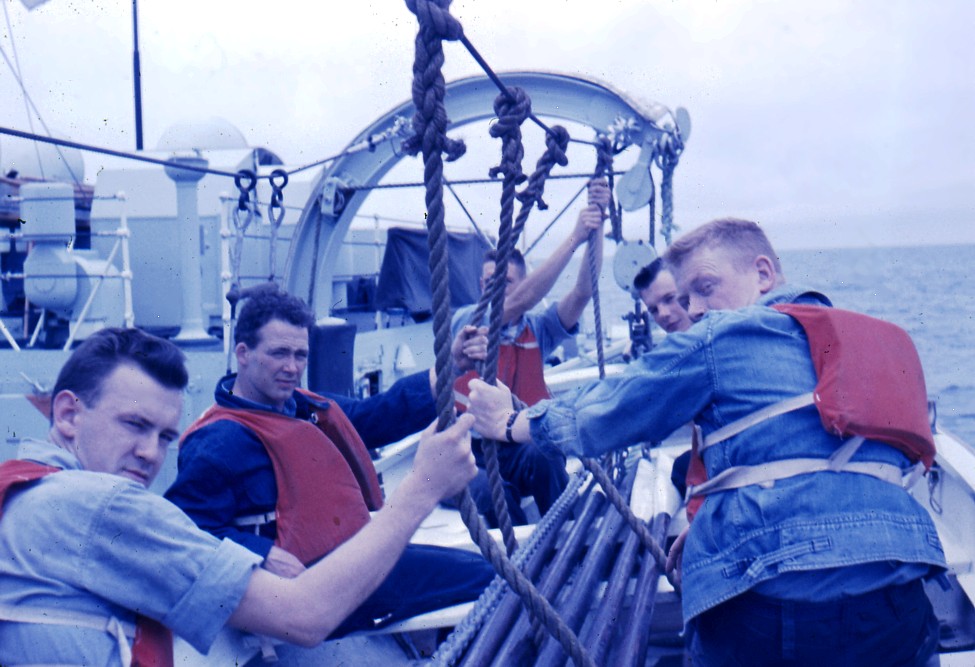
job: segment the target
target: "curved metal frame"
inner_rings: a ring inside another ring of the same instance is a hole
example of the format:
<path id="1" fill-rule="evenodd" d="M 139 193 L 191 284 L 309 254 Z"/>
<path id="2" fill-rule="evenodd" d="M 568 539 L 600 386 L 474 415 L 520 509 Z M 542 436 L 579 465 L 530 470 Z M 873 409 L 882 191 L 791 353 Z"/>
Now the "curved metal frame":
<path id="1" fill-rule="evenodd" d="M 353 187 L 375 186 L 403 156 L 396 148 L 384 144 L 371 151 L 360 151 L 340 157 L 325 168 L 316 180 L 293 235 L 285 273 L 286 287 L 291 293 L 301 295 L 317 314 L 329 314 L 331 289 L 316 289 L 317 284 L 332 285 L 332 269 L 354 216 L 369 194 L 370 190 L 355 190 L 336 216 L 322 200 L 328 200 L 337 182 Z M 581 123 L 603 134 L 624 122 L 629 143 L 640 145 L 654 141 L 675 127 L 675 120 L 669 109 L 659 104 L 639 104 L 602 83 L 575 76 L 541 72 L 511 72 L 498 75 L 506 85 L 522 87 L 530 95 L 536 115 Z M 447 85 L 445 103 L 452 129 L 493 117 L 493 102 L 499 91 L 487 76 L 460 79 Z M 408 101 L 380 117 L 351 142 L 350 147 L 362 144 L 383 133 L 395 133 L 396 126 L 413 117 L 414 105 Z"/>

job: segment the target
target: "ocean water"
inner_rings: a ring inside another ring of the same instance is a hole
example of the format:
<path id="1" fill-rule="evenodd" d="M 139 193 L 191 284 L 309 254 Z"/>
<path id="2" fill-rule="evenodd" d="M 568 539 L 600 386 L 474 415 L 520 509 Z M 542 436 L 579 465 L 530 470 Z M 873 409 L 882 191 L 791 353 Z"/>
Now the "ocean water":
<path id="1" fill-rule="evenodd" d="M 838 307 L 865 313 L 894 323 L 905 329 L 914 340 L 924 367 L 929 398 L 937 402 L 939 424 L 975 447 L 975 245 L 805 250 L 782 251 L 780 258 L 788 282 L 805 286 L 824 292 Z M 632 300 L 612 280 L 611 260 L 607 260 L 600 283 L 604 331 L 623 324 L 621 317 L 632 308 Z M 561 294 L 575 281 L 577 264 L 573 263 L 562 275 L 552 294 Z M 592 328 L 591 309 L 587 309 L 582 325 L 585 331 Z"/>

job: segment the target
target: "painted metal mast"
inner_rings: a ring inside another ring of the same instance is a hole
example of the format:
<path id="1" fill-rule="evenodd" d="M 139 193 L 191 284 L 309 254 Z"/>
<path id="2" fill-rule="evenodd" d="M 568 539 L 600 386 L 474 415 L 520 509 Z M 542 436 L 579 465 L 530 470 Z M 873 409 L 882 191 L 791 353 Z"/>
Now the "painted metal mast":
<path id="1" fill-rule="evenodd" d="M 136 149 L 141 151 L 143 147 L 142 116 L 141 89 L 141 73 L 140 58 L 138 42 L 138 27 L 137 0 L 132 0 L 133 33 L 134 41 L 133 60 L 134 82 L 135 118 L 136 144 Z"/>

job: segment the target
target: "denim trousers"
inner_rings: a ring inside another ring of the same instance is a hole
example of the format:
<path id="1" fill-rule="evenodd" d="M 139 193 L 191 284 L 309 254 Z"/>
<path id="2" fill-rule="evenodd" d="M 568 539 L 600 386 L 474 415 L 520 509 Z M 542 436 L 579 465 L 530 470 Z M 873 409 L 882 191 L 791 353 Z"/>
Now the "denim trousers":
<path id="1" fill-rule="evenodd" d="M 477 599 L 495 575 L 493 567 L 479 554 L 462 550 L 429 545 L 409 544 L 388 576 L 372 595 L 343 622 L 329 637 L 333 639 L 356 631 L 377 629 L 413 616 L 456 604 Z"/>
<path id="2" fill-rule="evenodd" d="M 693 667 L 769 666 L 892 667 L 902 666 L 921 667 L 938 663 L 929 661 L 936 652 L 938 643 L 938 623 L 920 579 L 906 584 L 891 586 L 864 594 L 827 602 L 807 603 L 769 598 L 753 593 L 746 593 L 719 605 L 693 620 L 690 649 Z"/>

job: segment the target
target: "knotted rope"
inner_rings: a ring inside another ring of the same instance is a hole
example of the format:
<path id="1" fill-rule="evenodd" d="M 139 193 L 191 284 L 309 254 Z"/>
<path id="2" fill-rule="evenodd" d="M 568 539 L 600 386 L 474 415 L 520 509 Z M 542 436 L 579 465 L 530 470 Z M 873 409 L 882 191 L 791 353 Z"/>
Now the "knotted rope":
<path id="1" fill-rule="evenodd" d="M 480 374 L 484 381 L 494 385 L 497 379 L 506 282 L 509 259 L 517 240 L 512 228 L 516 186 L 527 179 L 522 171 L 523 147 L 521 136 L 521 125 L 531 112 L 531 101 L 521 88 L 512 88 L 505 94 L 498 94 L 493 106 L 497 120 L 490 128 L 490 135 L 502 141 L 501 160 L 499 165 L 490 169 L 488 174 L 493 178 L 503 176 L 500 206 L 499 244 L 494 273 L 491 279 L 489 330 L 486 359 L 481 365 Z M 510 516 L 505 500 L 503 482 L 499 467 L 496 442 L 486 438 L 482 443 L 493 504 L 508 554 L 513 554 L 517 546 Z"/>
<path id="2" fill-rule="evenodd" d="M 541 210 L 548 208 L 543 199 L 545 183 L 555 165 L 566 166 L 568 162 L 565 152 L 569 142 L 569 133 L 564 127 L 554 126 L 546 135 L 546 147 L 524 189 L 513 196 L 522 204 L 514 224 L 510 224 L 511 196 L 514 188 L 506 183 L 502 193 L 502 210 L 495 270 L 470 321 L 477 327 L 486 315 L 490 303 L 491 315 L 488 349 L 485 361 L 480 365 L 479 373 L 485 381 L 492 384 L 496 381 L 499 355 L 508 262 L 534 205 Z M 515 147 L 503 146 L 503 163 L 490 171 L 492 176 L 502 173 L 510 173 L 514 181 L 522 181 L 520 165 L 521 154 L 520 125 L 512 122 L 530 115 L 530 101 L 520 89 L 515 88 L 509 91 L 514 104 L 506 105 L 500 95 L 495 103 L 495 111 L 505 114 L 505 122 L 492 126 L 492 134 L 503 137 L 510 133 L 511 139 L 519 144 Z M 485 441 L 484 449 L 493 504 L 509 553 L 513 553 L 514 535 L 511 528 L 509 538 L 505 526 L 510 526 L 510 516 L 503 491 L 503 481 L 497 466 L 497 444 L 493 441 Z M 504 164 L 512 155 L 518 162 L 517 168 Z M 514 127 L 516 132 L 510 132 L 509 127 Z"/>
<path id="3" fill-rule="evenodd" d="M 414 135 L 404 143 L 404 149 L 414 155 L 422 150 L 425 172 L 428 237 L 434 306 L 434 326 L 436 353 L 438 431 L 447 426 L 453 420 L 450 363 L 449 305 L 446 238 L 443 205 L 443 168 L 442 153 L 446 152 L 449 159 L 461 155 L 458 142 L 450 142 L 446 136 L 447 117 L 443 102 L 445 85 L 441 70 L 443 62 L 442 39 L 458 39 L 463 28 L 448 12 L 449 0 L 406 0 L 407 7 L 417 16 L 420 26 L 415 42 L 414 78 L 412 91 L 416 112 L 414 119 Z M 465 490 L 461 495 L 460 506 L 461 514 L 472 536 L 486 557 L 518 593 L 531 613 L 541 618 L 549 630 L 578 665 L 593 665 L 592 661 L 574 633 L 566 625 L 547 601 L 501 551 L 491 538 L 479 515 L 469 492 Z"/>

